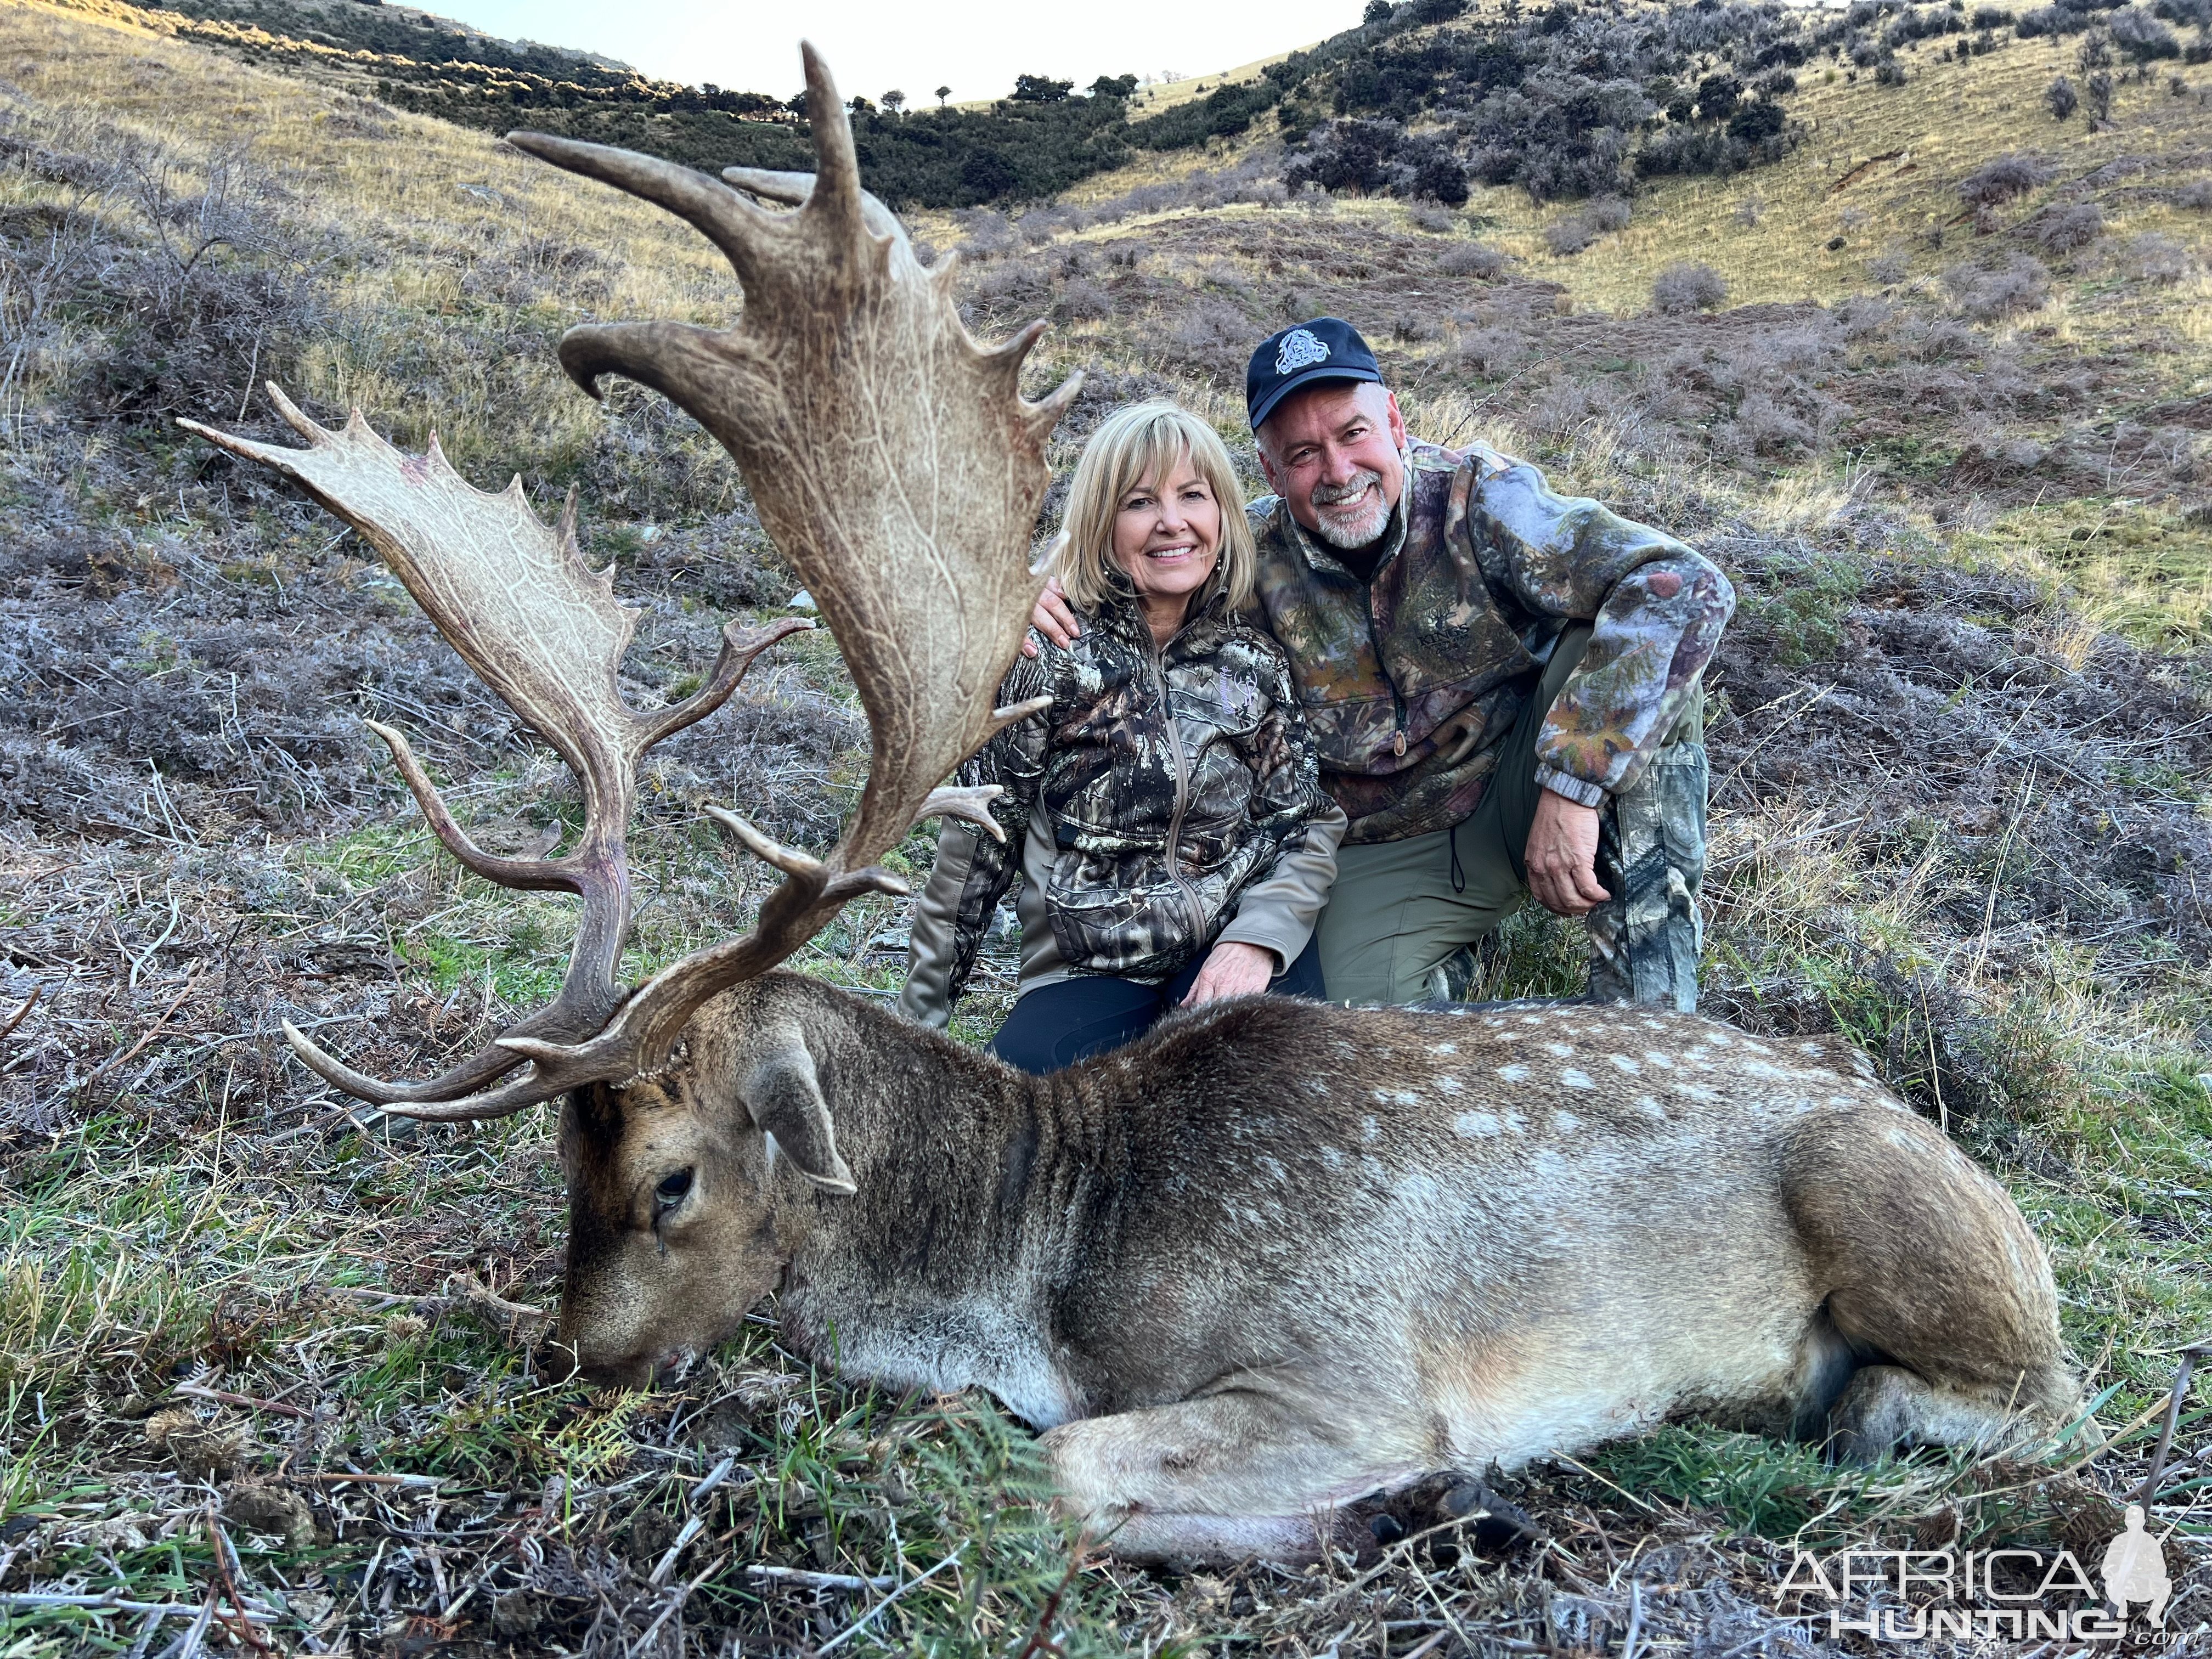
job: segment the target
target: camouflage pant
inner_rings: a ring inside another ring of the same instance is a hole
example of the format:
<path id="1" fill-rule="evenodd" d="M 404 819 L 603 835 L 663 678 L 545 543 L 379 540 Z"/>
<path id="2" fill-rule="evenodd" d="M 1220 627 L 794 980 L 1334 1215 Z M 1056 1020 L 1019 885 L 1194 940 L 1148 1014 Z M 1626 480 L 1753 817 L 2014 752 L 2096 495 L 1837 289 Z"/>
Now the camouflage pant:
<path id="1" fill-rule="evenodd" d="M 1358 1003 L 1407 1003 L 1461 996 L 1476 975 L 1476 945 L 1528 900 L 1522 856 L 1540 792 L 1534 781 L 1534 747 L 1543 716 L 1588 642 L 1586 628 L 1564 635 L 1536 696 L 1504 745 L 1498 774 L 1474 816 L 1451 831 L 1340 848 L 1338 878 L 1316 932 L 1328 997 Z M 1589 990 L 1594 1000 L 1653 1002 L 1687 1011 L 1694 1007 L 1703 931 L 1697 902 L 1704 868 L 1707 772 L 1700 705 L 1696 703 L 1630 789 L 1615 799 L 1602 813 L 1596 873 L 1612 897 L 1589 914 Z"/>
<path id="2" fill-rule="evenodd" d="M 1698 902 L 1705 864 L 1709 772 L 1699 701 L 1669 744 L 1655 753 L 1633 787 L 1616 797 L 1601 817 L 1596 874 L 1612 896 L 1589 914 L 1590 994 L 1594 1000 L 1661 1003 L 1686 1012 L 1695 1011 L 1704 932 Z"/>

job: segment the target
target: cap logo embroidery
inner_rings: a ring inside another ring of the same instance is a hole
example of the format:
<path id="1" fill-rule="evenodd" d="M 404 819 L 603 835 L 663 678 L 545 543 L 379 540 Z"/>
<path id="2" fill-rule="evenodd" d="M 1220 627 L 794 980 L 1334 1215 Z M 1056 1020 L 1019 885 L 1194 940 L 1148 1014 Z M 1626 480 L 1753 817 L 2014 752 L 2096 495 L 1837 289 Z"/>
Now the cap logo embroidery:
<path id="1" fill-rule="evenodd" d="M 1326 362 L 1331 355 L 1328 346 L 1309 330 L 1297 327 L 1282 337 L 1275 362 L 1275 372 L 1279 376 L 1289 374 L 1303 368 Z"/>

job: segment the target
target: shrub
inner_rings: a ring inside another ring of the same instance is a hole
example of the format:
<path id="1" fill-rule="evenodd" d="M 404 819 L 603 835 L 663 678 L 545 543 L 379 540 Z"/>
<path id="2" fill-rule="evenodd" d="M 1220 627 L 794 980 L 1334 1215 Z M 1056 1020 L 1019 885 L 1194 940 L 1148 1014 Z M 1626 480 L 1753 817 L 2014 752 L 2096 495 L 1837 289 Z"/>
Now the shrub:
<path id="1" fill-rule="evenodd" d="M 2021 228 L 2021 232 L 2045 253 L 2063 254 L 2087 246 L 2103 233 L 2104 221 L 2100 208 L 2095 203 L 2083 203 L 2057 209 L 2038 216 Z"/>
<path id="2" fill-rule="evenodd" d="M 2075 112 L 2079 104 L 2079 98 L 2074 84 L 2069 77 L 2063 74 L 2055 76 L 2045 91 L 2044 100 L 2054 118 L 2063 122 Z"/>
<path id="3" fill-rule="evenodd" d="M 1477 374 L 1492 375 L 1517 362 L 1526 353 L 1526 341 L 1517 331 L 1497 328 L 1480 328 L 1462 331 L 1456 350 L 1461 361 Z"/>
<path id="4" fill-rule="evenodd" d="M 1716 308 L 1725 301 L 1728 291 L 1725 281 L 1709 265 L 1693 262 L 1679 262 L 1665 268 L 1653 282 L 1652 303 L 1655 309 L 1665 314 L 1682 314 Z"/>
<path id="5" fill-rule="evenodd" d="M 1626 199 L 1609 196 L 1592 202 L 1578 211 L 1563 217 L 1547 228 L 1544 234 L 1547 247 L 1555 256 L 1568 257 L 1583 251 L 1603 234 L 1622 229 L 1631 222 L 1631 210 Z"/>
<path id="6" fill-rule="evenodd" d="M 1960 197 L 1971 206 L 1994 205 L 2008 202 L 2050 180 L 2057 169 L 2046 159 L 2028 152 L 2014 152 L 1991 161 L 1961 181 L 1958 187 Z"/>
<path id="7" fill-rule="evenodd" d="M 2113 12 L 2107 25 L 2113 46 L 2139 62 L 2177 57 L 2180 55 L 2180 45 L 2170 27 L 2136 7 Z"/>
<path id="8" fill-rule="evenodd" d="M 1499 250 L 1481 242 L 1455 242 L 1444 251 L 1437 260 L 1438 269 L 1446 275 L 1476 277 L 1486 281 L 1494 279 L 1503 274 L 1510 262 L 1510 257 Z"/>
<path id="9" fill-rule="evenodd" d="M 1063 290 L 1054 308 L 1056 316 L 1065 320 L 1095 320 L 1111 315 L 1115 305 L 1110 292 L 1103 286 L 1086 278 L 1079 278 L 1070 282 Z"/>
<path id="10" fill-rule="evenodd" d="M 2143 279 L 2160 284 L 2171 284 L 2179 282 L 2188 272 L 2191 255 L 2186 244 L 2171 236 L 2157 233 L 2145 233 L 2132 239 L 2128 248 L 2129 261 Z"/>
<path id="11" fill-rule="evenodd" d="M 2039 262 L 2027 255 L 2014 254 L 1995 268 L 1956 267 L 1946 274 L 1945 279 L 1962 312 L 1977 320 L 1987 320 L 2015 313 L 2039 309 L 2045 303 L 2048 293 L 2047 272 Z"/>
<path id="12" fill-rule="evenodd" d="M 1753 144 L 1782 134 L 1786 125 L 1784 113 L 1778 104 L 1762 99 L 1742 106 L 1729 121 L 1727 130 L 1730 137 Z"/>

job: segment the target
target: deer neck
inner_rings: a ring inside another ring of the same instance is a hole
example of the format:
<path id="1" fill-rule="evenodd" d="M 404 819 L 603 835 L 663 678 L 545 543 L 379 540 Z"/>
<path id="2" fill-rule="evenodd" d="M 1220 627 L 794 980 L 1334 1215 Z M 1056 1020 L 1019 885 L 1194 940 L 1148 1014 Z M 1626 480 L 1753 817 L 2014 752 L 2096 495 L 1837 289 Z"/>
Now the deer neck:
<path id="1" fill-rule="evenodd" d="M 1078 1402 L 1050 1352 L 1051 1308 L 1066 1279 L 1073 1238 L 1092 1231 L 1085 1223 L 1095 1153 L 1082 1091 L 1027 1075 L 828 987 L 815 986 L 802 1018 L 832 1106 L 838 1141 L 859 1188 L 852 1197 L 811 1197 L 812 1223 L 787 1273 L 782 1304 L 787 1336 L 845 1370 L 898 1387 L 986 1387 L 1041 1425 L 1077 1414 Z"/>

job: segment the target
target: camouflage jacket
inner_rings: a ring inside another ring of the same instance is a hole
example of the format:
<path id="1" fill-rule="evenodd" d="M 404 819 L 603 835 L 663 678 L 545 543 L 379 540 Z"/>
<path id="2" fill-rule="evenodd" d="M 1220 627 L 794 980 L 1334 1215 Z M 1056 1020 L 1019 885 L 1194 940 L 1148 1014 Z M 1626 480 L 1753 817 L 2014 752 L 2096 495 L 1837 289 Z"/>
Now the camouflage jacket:
<path id="1" fill-rule="evenodd" d="M 1133 603 L 1109 604 L 1067 650 L 1044 642 L 1037 658 L 1018 658 L 1000 689 L 1000 705 L 1049 695 L 1049 710 L 1004 730 L 959 770 L 961 784 L 1003 786 L 991 810 L 1007 836 L 1003 844 L 959 822 L 945 821 L 936 867 L 916 908 L 902 1010 L 925 1023 L 942 1024 L 970 975 L 994 909 L 1019 868 L 1024 872 L 1023 990 L 1073 974 L 1110 974 L 1155 983 L 1171 977 L 1221 938 L 1269 947 L 1286 963 L 1302 950 L 1327 894 L 1344 817 L 1325 793 L 1279 647 L 1217 600 L 1161 649 Z"/>
<path id="2" fill-rule="evenodd" d="M 1267 626 L 1287 653 L 1328 788 L 1350 816 L 1350 842 L 1393 841 L 1449 827 L 1474 811 L 1496 757 L 1564 627 L 1577 621 L 1595 624 L 1588 653 L 1554 705 L 1537 744 L 1539 784 L 1593 807 L 1629 785 L 1681 714 L 1735 606 L 1733 587 L 1715 565 L 1680 541 L 1620 517 L 1592 500 L 1557 496 L 1534 468 L 1478 443 L 1462 453 L 1418 442 L 1409 447 L 1406 490 L 1371 582 L 1363 582 L 1294 521 L 1280 497 L 1265 496 L 1247 507 L 1260 548 L 1260 595 Z"/>

